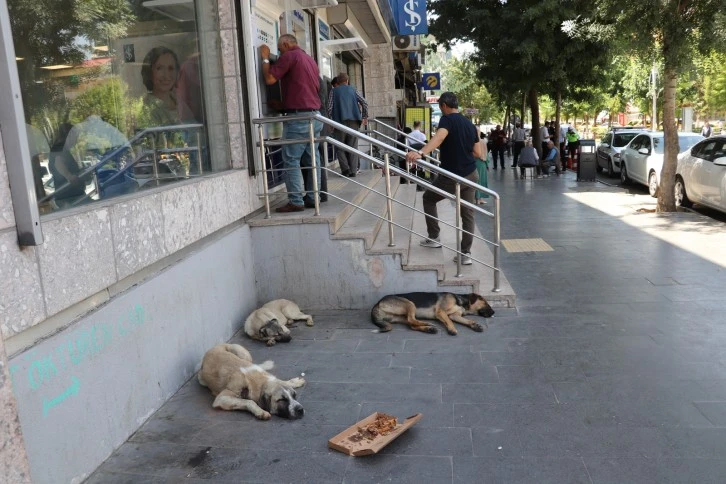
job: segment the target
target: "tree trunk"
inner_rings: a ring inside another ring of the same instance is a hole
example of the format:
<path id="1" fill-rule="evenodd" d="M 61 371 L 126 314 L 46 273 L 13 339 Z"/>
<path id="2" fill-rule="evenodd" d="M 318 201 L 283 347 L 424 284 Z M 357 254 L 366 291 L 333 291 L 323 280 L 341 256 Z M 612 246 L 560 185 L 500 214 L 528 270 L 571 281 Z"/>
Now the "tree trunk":
<path id="1" fill-rule="evenodd" d="M 542 157 L 542 150 L 541 146 L 542 140 L 540 133 L 539 108 L 538 105 L 538 94 L 536 88 L 532 87 L 528 92 L 528 97 L 532 120 L 532 127 L 531 132 L 534 146 L 539 154 L 540 158 Z"/>
<path id="2" fill-rule="evenodd" d="M 521 110 L 521 118 L 522 128 L 524 128 L 526 109 L 527 93 L 523 91 L 522 95 Z"/>
<path id="3" fill-rule="evenodd" d="M 674 191 L 677 157 L 679 150 L 679 144 L 676 119 L 677 66 L 673 61 L 669 61 L 668 48 L 669 42 L 665 38 L 664 43 L 664 93 L 662 122 L 664 131 L 664 161 L 660 176 L 657 212 L 676 212 Z"/>

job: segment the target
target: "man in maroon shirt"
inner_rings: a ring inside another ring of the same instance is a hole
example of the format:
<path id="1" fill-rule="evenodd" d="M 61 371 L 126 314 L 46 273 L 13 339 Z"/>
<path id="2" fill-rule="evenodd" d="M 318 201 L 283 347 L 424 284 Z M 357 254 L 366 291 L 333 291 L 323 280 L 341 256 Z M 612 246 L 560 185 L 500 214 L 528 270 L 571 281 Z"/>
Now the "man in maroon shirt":
<path id="1" fill-rule="evenodd" d="M 317 113 L 321 107 L 319 95 L 319 71 L 316 61 L 300 48 L 295 37 L 289 34 L 284 34 L 279 38 L 278 47 L 281 55 L 275 64 L 271 65 L 269 60 L 270 50 L 267 45 L 262 45 L 260 51 L 262 59 L 262 71 L 266 85 L 275 84 L 279 80 L 281 84 L 282 102 L 285 113 L 289 115 Z M 313 148 L 309 142 L 282 146 L 283 165 L 286 170 L 285 179 L 289 203 L 276 209 L 277 212 L 293 212 L 302 211 L 306 207 L 312 208 L 315 206 L 314 193 L 308 193 L 303 200 L 304 188 L 301 167 L 312 167 L 312 158 L 317 151 L 317 142 Z M 284 122 L 282 140 L 293 139 L 309 140 L 310 120 Z M 323 122 L 315 120 L 314 125 L 314 136 L 319 137 Z M 317 179 L 321 180 L 320 164 L 317 162 Z"/>

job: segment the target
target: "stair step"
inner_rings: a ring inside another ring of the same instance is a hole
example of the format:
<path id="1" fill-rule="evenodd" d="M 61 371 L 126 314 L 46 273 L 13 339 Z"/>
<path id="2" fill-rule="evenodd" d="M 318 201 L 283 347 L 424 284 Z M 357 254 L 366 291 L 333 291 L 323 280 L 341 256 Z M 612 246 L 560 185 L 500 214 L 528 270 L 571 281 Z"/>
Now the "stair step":
<path id="1" fill-rule="evenodd" d="M 333 239 L 343 239 L 358 238 L 364 240 L 366 249 L 370 249 L 387 212 L 386 205 L 385 190 L 386 192 L 385 178 L 381 176 L 377 183 L 373 186 L 371 191 L 366 190 L 365 196 L 359 205 L 337 231 L 332 236 Z M 393 184 L 391 188 L 394 196 L 396 188 Z"/>
<path id="2" fill-rule="evenodd" d="M 359 204 L 367 194 L 368 190 L 360 186 L 371 187 L 378 183 L 381 177 L 381 170 L 364 170 L 352 179 L 343 177 L 336 172 L 328 172 L 328 189 L 329 193 L 328 202 L 320 203 L 320 215 L 315 217 L 313 209 L 307 209 L 302 212 L 286 213 L 282 214 L 274 212 L 274 207 L 283 205 L 288 202 L 284 194 L 275 194 L 279 199 L 273 206 L 270 218 L 265 218 L 264 211 L 247 220 L 248 224 L 253 227 L 258 226 L 290 225 L 305 223 L 328 223 L 331 227 L 331 233 L 335 233 L 355 210 L 354 204 Z M 348 200 L 349 204 L 342 200 Z"/>
<path id="3" fill-rule="evenodd" d="M 389 247 L 389 236 L 387 222 L 384 221 L 374 241 L 369 253 L 377 255 L 396 254 L 401 255 L 402 266 L 408 263 L 408 257 L 410 237 L 410 230 L 412 225 L 415 212 L 410 207 L 415 206 L 416 196 L 416 184 L 408 184 L 400 185 L 399 180 L 394 178 L 392 181 L 399 185 L 393 206 L 393 221 L 406 229 L 393 225 L 395 247 Z"/>

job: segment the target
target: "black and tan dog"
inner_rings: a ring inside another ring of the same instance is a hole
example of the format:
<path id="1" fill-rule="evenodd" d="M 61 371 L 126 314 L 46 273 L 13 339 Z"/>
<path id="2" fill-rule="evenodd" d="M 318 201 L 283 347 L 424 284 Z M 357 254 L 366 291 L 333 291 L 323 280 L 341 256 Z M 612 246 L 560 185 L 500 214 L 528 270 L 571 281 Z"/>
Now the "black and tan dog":
<path id="1" fill-rule="evenodd" d="M 428 333 L 437 333 L 437 328 L 431 324 L 420 321 L 416 318 L 438 320 L 444 324 L 448 333 L 452 335 L 458 334 L 453 322 L 464 325 L 480 333 L 487 327 L 464 317 L 465 314 L 475 314 L 487 318 L 493 315 L 494 311 L 485 299 L 480 295 L 473 293 L 465 295 L 461 295 L 445 292 L 418 292 L 412 293 L 385 296 L 374 306 L 371 312 L 372 322 L 379 327 L 381 332 L 386 332 L 392 329 L 391 323 L 401 323 L 408 324 L 411 329 Z"/>

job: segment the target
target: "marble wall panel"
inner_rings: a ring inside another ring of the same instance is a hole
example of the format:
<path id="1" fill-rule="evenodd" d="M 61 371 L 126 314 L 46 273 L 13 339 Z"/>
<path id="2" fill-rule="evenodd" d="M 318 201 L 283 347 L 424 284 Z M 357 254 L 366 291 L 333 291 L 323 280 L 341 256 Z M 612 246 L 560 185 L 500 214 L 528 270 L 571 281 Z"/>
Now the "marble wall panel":
<path id="1" fill-rule="evenodd" d="M 166 191 L 162 193 L 162 209 L 164 224 L 165 250 L 171 254 L 202 238 L 204 232 L 201 202 L 197 184 L 191 184 Z"/>
<path id="2" fill-rule="evenodd" d="M 120 280 L 153 263 L 168 255 L 164 241 L 164 223 L 162 209 L 161 194 L 156 194 L 114 205 L 111 209 L 111 226 L 113 235 L 117 277 Z"/>
<path id="3" fill-rule="evenodd" d="M 60 219 L 44 222 L 43 227 L 45 243 L 38 247 L 41 274 L 48 315 L 52 315 L 86 298 L 116 282 L 116 271 L 109 209 L 104 208 L 93 211 L 65 216 Z"/>
<path id="4" fill-rule="evenodd" d="M 42 292 L 40 273 L 37 257 L 36 247 L 19 248 L 17 241 L 17 234 L 13 229 L 0 234 L 0 328 L 3 338 L 7 338 L 24 330 L 44 319 L 46 315 Z"/>

